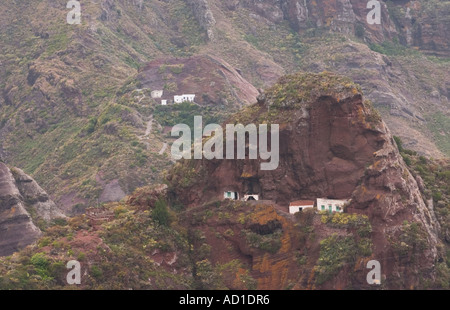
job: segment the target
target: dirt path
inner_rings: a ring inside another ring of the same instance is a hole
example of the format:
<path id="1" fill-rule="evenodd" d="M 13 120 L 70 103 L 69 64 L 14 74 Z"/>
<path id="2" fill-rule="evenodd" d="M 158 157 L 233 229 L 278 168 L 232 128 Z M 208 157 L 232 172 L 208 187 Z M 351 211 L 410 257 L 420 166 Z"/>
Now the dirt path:
<path id="1" fill-rule="evenodd" d="M 142 141 L 142 140 L 147 139 L 150 134 L 152 130 L 153 124 L 153 115 L 150 115 L 149 119 L 147 123 L 146 130 L 144 134 L 145 135 L 142 135 L 138 136 L 138 139 Z M 151 149 L 150 148 L 150 144 L 146 141 L 143 141 L 143 144 L 146 145 L 147 150 Z"/>
<path id="2" fill-rule="evenodd" d="M 147 123 L 147 126 L 144 137 L 146 137 L 151 133 L 153 124 L 153 115 L 150 115 L 150 119 Z"/>
<path id="3" fill-rule="evenodd" d="M 159 152 L 160 155 L 162 155 L 165 151 L 167 148 L 168 144 L 166 143 L 165 142 L 162 148 Z"/>

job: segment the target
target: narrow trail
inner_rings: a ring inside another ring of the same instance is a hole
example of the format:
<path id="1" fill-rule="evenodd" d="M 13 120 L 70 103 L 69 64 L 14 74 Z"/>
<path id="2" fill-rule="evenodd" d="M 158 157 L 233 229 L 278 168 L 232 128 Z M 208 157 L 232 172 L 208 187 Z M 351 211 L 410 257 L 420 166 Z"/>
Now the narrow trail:
<path id="1" fill-rule="evenodd" d="M 150 115 L 150 119 L 147 123 L 147 126 L 144 137 L 146 137 L 151 133 L 153 124 L 153 115 Z"/>
<path id="2" fill-rule="evenodd" d="M 146 130 L 144 134 L 145 135 L 140 135 L 139 134 L 138 139 L 142 141 L 142 143 L 146 146 L 147 150 L 150 150 L 150 144 L 148 141 L 149 135 L 151 134 L 153 127 L 153 115 L 150 115 L 146 125 Z M 166 151 L 169 145 L 167 144 L 169 143 L 164 142 L 162 147 L 160 151 L 159 150 L 159 155 L 163 155 Z M 175 160 L 171 159 L 169 159 L 173 162 L 177 162 Z"/>
<path id="3" fill-rule="evenodd" d="M 153 124 L 153 115 L 150 115 L 149 119 L 147 123 L 146 130 L 144 134 L 145 135 L 142 135 L 138 136 L 138 139 L 142 141 L 142 140 L 147 139 L 150 134 L 152 130 Z M 151 149 L 150 148 L 150 146 L 149 142 L 145 141 L 143 141 L 143 144 L 146 145 L 147 150 Z"/>
<path id="4" fill-rule="evenodd" d="M 164 144 L 162 148 L 159 152 L 159 155 L 162 155 L 165 151 L 168 145 L 169 144 L 165 143 Z"/>

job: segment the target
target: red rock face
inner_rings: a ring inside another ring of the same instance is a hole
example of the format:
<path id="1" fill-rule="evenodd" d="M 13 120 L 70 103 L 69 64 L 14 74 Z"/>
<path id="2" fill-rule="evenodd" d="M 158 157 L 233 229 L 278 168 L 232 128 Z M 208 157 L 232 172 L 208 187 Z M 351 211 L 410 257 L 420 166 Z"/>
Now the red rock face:
<path id="1" fill-rule="evenodd" d="M 138 80 L 141 81 L 143 88 L 149 88 L 153 90 L 164 90 L 162 98 L 173 102 L 174 95 L 189 94 L 196 94 L 195 102 L 203 105 L 220 103 L 223 104 L 230 104 L 245 105 L 255 102 L 258 93 L 257 89 L 242 77 L 239 72 L 222 60 L 211 56 L 202 55 L 188 58 L 171 58 L 154 60 L 146 65 L 141 71 L 138 76 Z M 176 90 L 166 86 L 170 84 L 176 85 Z"/>
<path id="2" fill-rule="evenodd" d="M 348 209 L 348 212 L 368 215 L 371 221 L 373 230 L 373 237 L 375 248 L 374 257 L 381 262 L 384 273 L 389 275 L 396 274 L 396 280 L 400 282 L 408 282 L 411 288 L 420 286 L 419 279 L 413 275 L 422 272 L 432 278 L 434 277 L 433 267 L 438 254 L 436 247 L 438 243 L 438 233 L 440 228 L 433 211 L 432 206 L 428 207 L 421 195 L 418 184 L 405 165 L 392 141 L 384 146 L 385 147 L 376 152 L 374 161 L 367 169 L 361 183 L 353 193 L 352 202 Z M 411 235 L 409 223 L 418 226 L 418 232 L 410 243 L 402 241 L 406 235 Z M 413 249 L 411 254 L 401 256 L 401 247 Z M 387 140 L 392 138 L 387 128 L 385 135 Z M 410 265 L 406 269 L 405 265 Z"/>
<path id="3" fill-rule="evenodd" d="M 401 157 L 390 133 L 384 122 L 377 118 L 373 111 L 364 101 L 362 94 L 356 90 L 335 95 L 330 91 L 316 95 L 314 100 L 293 107 L 288 98 L 282 104 L 285 108 L 278 108 L 275 119 L 280 125 L 280 161 L 277 170 L 260 171 L 260 160 L 200 160 L 185 162 L 177 165 L 173 174 L 169 176 L 175 196 L 187 206 L 193 207 L 223 199 L 223 191 L 238 191 L 241 198 L 246 193 L 259 194 L 261 199 L 274 201 L 277 205 L 282 207 L 297 199 L 309 199 L 314 200 L 318 197 L 339 198 L 352 198 L 351 204 L 347 207 L 346 212 L 364 214 L 368 216 L 372 226 L 373 258 L 381 262 L 383 279 L 389 279 L 386 286 L 394 288 L 420 287 L 418 273 L 430 279 L 434 278 L 433 267 L 438 254 L 436 246 L 439 241 L 437 235 L 439 228 L 434 216 L 434 211 L 428 208 L 422 197 L 416 181 L 409 172 Z M 258 104 L 251 108 L 252 114 L 245 116 L 248 123 L 260 121 L 270 107 L 276 104 L 271 94 L 261 96 Z M 326 284 L 330 287 L 344 287 L 347 280 L 339 277 Z M 243 110 L 235 120 L 239 120 L 248 110 Z M 274 85 L 275 92 L 284 86 Z M 302 85 L 298 85 L 298 92 L 303 92 Z M 324 77 L 323 85 L 328 85 Z M 173 182 L 182 179 L 183 183 Z M 408 254 L 402 254 L 404 249 Z"/>
<path id="4" fill-rule="evenodd" d="M 261 160 L 203 160 L 197 163 L 196 169 L 207 171 L 208 178 L 195 180 L 206 189 L 200 197 L 192 197 L 186 201 L 190 204 L 203 203 L 212 199 L 221 199 L 224 191 L 229 190 L 238 191 L 241 198 L 246 193 L 258 193 L 263 200 L 271 200 L 281 205 L 287 205 L 296 198 L 313 199 L 317 197 L 349 198 L 364 173 L 365 167 L 372 159 L 373 153 L 381 148 L 386 142 L 378 131 L 357 120 L 359 116 L 365 113 L 361 95 L 357 94 L 338 102 L 337 98 L 325 97 L 314 103 L 310 108 L 291 111 L 293 118 L 292 122 L 280 124 L 279 145 L 280 162 L 278 168 L 274 170 L 260 170 Z M 266 102 L 259 106 L 261 112 L 267 109 Z"/>

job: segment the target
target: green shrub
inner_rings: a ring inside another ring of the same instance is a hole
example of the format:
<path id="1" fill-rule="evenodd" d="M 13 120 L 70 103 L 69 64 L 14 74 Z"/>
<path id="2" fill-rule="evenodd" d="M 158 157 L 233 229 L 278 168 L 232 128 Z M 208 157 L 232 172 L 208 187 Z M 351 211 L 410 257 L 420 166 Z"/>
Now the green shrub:
<path id="1" fill-rule="evenodd" d="M 94 266 L 91 267 L 91 275 L 98 280 L 99 278 L 100 280 L 103 276 L 103 272 L 99 267 L 94 265 Z"/>
<path id="2" fill-rule="evenodd" d="M 163 226 L 170 226 L 171 221 L 171 217 L 167 207 L 167 203 L 162 199 L 161 198 L 155 203 L 155 207 L 153 210 L 151 215 L 153 220 L 159 224 Z"/>
<path id="3" fill-rule="evenodd" d="M 344 265 L 352 262 L 355 260 L 357 252 L 357 245 L 352 237 L 341 237 L 336 234 L 334 234 L 320 242 L 320 253 L 317 266 L 316 267 L 316 283 L 322 284 L 337 274 Z"/>
<path id="4" fill-rule="evenodd" d="M 33 266 L 37 274 L 43 278 L 45 280 L 49 278 L 50 277 L 49 270 L 50 263 L 48 259 L 44 253 L 35 253 L 31 258 L 31 263 Z"/>
<path id="5" fill-rule="evenodd" d="M 394 140 L 396 143 L 399 151 L 402 152 L 403 152 L 404 148 L 403 150 L 403 143 L 400 137 L 396 136 L 393 136 Z"/>
<path id="6" fill-rule="evenodd" d="M 359 24 L 358 23 L 355 27 L 355 35 L 359 38 L 363 38 L 365 35 L 365 29 L 363 25 Z"/>
<path id="7" fill-rule="evenodd" d="M 87 130 L 85 131 L 89 134 L 93 133 L 95 131 L 97 124 L 97 118 L 93 117 L 91 119 L 90 117 L 88 124 L 85 129 Z"/>
<path id="8" fill-rule="evenodd" d="M 263 235 L 247 230 L 242 231 L 245 235 L 247 241 L 251 246 L 273 254 L 277 253 L 280 248 L 282 244 L 281 241 L 282 232 L 280 229 L 271 234 Z"/>
<path id="9" fill-rule="evenodd" d="M 411 166 L 412 162 L 411 163 L 411 159 L 408 155 L 404 154 L 401 154 L 404 161 L 407 166 Z"/>

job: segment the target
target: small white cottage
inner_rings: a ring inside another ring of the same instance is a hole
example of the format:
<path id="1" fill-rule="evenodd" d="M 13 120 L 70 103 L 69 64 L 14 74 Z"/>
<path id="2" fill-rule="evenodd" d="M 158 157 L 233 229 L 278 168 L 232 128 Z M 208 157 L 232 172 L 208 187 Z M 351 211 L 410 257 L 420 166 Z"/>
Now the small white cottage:
<path id="1" fill-rule="evenodd" d="M 328 198 L 317 198 L 317 210 L 321 211 L 338 212 L 344 212 L 343 208 L 345 204 L 349 202 L 351 200 L 326 199 Z"/>
<path id="2" fill-rule="evenodd" d="M 197 95 L 193 94 L 184 94 L 180 96 L 174 96 L 174 101 L 175 103 L 190 102 L 194 102 L 195 96 Z"/>
<path id="3" fill-rule="evenodd" d="M 161 98 L 163 94 L 163 90 L 155 90 L 151 92 L 151 98 L 156 99 L 157 99 Z"/>
<path id="4" fill-rule="evenodd" d="M 167 105 L 167 100 L 161 100 L 161 105 Z"/>
<path id="5" fill-rule="evenodd" d="M 230 191 L 225 191 L 224 194 L 224 199 L 238 200 L 239 199 L 239 195 L 238 192 Z"/>
<path id="6" fill-rule="evenodd" d="M 299 201 L 294 201 L 290 203 L 289 208 L 289 212 L 290 214 L 294 214 L 298 212 L 300 212 L 307 208 L 313 208 L 314 206 L 314 201 L 306 200 L 297 200 Z"/>

